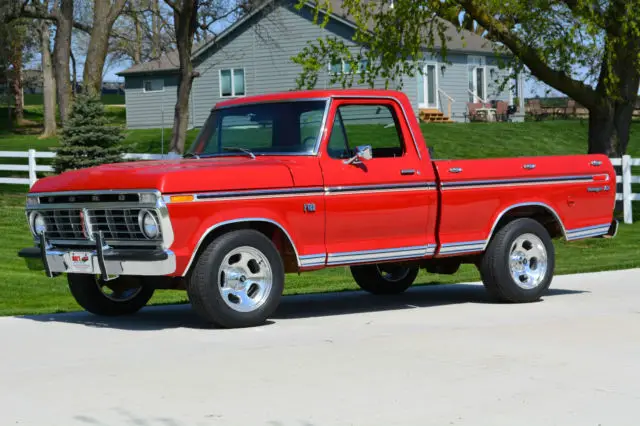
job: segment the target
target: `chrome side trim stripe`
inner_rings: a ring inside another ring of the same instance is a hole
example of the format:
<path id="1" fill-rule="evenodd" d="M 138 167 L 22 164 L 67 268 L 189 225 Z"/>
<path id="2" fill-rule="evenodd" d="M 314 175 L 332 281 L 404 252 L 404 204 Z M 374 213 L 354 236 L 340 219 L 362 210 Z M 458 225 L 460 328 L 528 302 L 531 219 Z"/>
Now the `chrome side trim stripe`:
<path id="1" fill-rule="evenodd" d="M 364 251 L 349 252 L 329 253 L 327 259 L 327 265 L 332 265 L 360 263 L 375 261 L 394 260 L 423 257 L 434 254 L 436 244 L 431 245 L 408 247 L 389 249 L 372 250 Z"/>
<path id="2" fill-rule="evenodd" d="M 533 178 L 511 179 L 484 180 L 456 181 L 442 182 L 442 189 L 466 189 L 484 187 L 515 186 L 522 186 L 540 184 L 547 184 L 576 183 L 590 183 L 594 181 L 594 175 L 581 175 L 577 176 L 562 176 Z"/>
<path id="3" fill-rule="evenodd" d="M 382 192 L 405 191 L 435 190 L 436 186 L 435 182 L 422 182 L 420 183 L 413 183 L 378 185 L 364 185 L 337 187 L 320 187 L 286 188 L 257 190 L 227 191 L 200 193 L 163 195 L 163 199 L 165 203 L 171 203 L 171 197 L 184 195 L 193 196 L 193 200 L 188 202 L 196 202 L 230 200 L 293 197 L 325 195 L 338 195 L 358 193 L 377 193 Z"/>
<path id="4" fill-rule="evenodd" d="M 478 240 L 476 241 L 463 242 L 453 243 L 446 243 L 442 245 L 439 251 L 439 254 L 455 254 L 476 252 L 483 251 L 487 240 Z"/>
<path id="5" fill-rule="evenodd" d="M 331 187 L 326 187 L 325 190 L 326 195 L 338 195 L 356 193 L 373 193 L 382 192 L 405 191 L 435 190 L 436 186 L 435 182 L 421 182 L 419 183 L 404 183 L 396 184 L 374 185 L 339 186 Z"/>
<path id="6" fill-rule="evenodd" d="M 573 240 L 593 237 L 607 234 L 611 225 L 609 222 L 608 224 L 604 224 L 586 227 L 569 230 L 566 231 L 566 240 Z"/>
<path id="7" fill-rule="evenodd" d="M 264 198 L 283 197 L 294 196 L 317 195 L 321 194 L 323 191 L 323 187 L 308 187 L 304 188 L 297 188 L 277 189 L 242 191 L 231 191 L 194 194 L 196 201 L 204 201 L 235 198 Z"/>
<path id="8" fill-rule="evenodd" d="M 300 265 L 301 267 L 324 266 L 326 259 L 326 254 L 322 253 L 323 254 L 316 254 L 300 256 Z"/>

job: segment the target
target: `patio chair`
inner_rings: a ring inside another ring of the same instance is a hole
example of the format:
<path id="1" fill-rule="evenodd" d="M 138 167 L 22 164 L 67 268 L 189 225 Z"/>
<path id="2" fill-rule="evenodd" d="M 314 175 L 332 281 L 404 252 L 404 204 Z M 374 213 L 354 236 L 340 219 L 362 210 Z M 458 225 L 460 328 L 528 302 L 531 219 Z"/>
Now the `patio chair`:
<path id="1" fill-rule="evenodd" d="M 536 121 L 540 121 L 548 116 L 548 113 L 545 112 L 542 107 L 541 102 L 539 99 L 531 99 L 528 103 L 529 108 L 529 112 L 533 117 Z"/>
<path id="2" fill-rule="evenodd" d="M 465 113 L 465 122 L 467 117 L 469 118 L 469 121 L 478 121 L 478 116 L 477 109 L 483 107 L 483 103 L 477 103 L 467 102 L 467 113 Z"/>
<path id="3" fill-rule="evenodd" d="M 508 106 L 507 102 L 501 101 L 497 101 L 495 106 L 496 110 L 496 120 L 499 121 L 507 121 L 509 120 L 508 113 Z"/>

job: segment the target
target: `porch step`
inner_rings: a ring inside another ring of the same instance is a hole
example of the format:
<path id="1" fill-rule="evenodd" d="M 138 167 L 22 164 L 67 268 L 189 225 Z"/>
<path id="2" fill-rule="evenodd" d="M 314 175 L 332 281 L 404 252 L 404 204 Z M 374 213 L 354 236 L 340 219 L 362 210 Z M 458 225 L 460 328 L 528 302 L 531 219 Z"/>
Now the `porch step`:
<path id="1" fill-rule="evenodd" d="M 455 122 L 448 117 L 442 112 L 437 109 L 419 109 L 419 119 L 421 122 L 440 123 L 452 123 Z"/>

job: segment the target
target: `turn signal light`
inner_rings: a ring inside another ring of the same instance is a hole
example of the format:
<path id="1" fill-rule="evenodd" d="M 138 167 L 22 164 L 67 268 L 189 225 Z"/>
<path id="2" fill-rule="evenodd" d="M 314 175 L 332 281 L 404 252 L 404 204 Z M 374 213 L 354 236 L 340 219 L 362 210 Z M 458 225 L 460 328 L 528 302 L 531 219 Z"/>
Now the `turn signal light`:
<path id="1" fill-rule="evenodd" d="M 192 202 L 196 198 L 192 195 L 173 195 L 171 196 L 170 197 L 170 202 L 173 203 Z"/>

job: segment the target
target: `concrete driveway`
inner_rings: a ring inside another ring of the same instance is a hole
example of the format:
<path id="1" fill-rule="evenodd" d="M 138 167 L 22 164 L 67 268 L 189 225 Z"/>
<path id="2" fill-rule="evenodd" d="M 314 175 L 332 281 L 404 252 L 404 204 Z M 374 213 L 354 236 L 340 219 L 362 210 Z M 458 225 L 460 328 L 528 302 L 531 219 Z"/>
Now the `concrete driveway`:
<path id="1" fill-rule="evenodd" d="M 519 426 L 523 425 L 636 426 L 640 420 L 640 270 L 556 277 L 549 295 L 540 303 L 521 305 L 486 304 L 484 289 L 478 284 L 413 288 L 401 297 L 374 297 L 359 292 L 286 298 L 273 323 L 258 328 L 237 330 L 203 329 L 189 306 L 147 308 L 135 317 L 103 320 L 84 313 L 0 319 L 0 425 L 145 425 L 156 426 L 215 425 L 325 426 L 332 425 L 456 425 Z"/>

